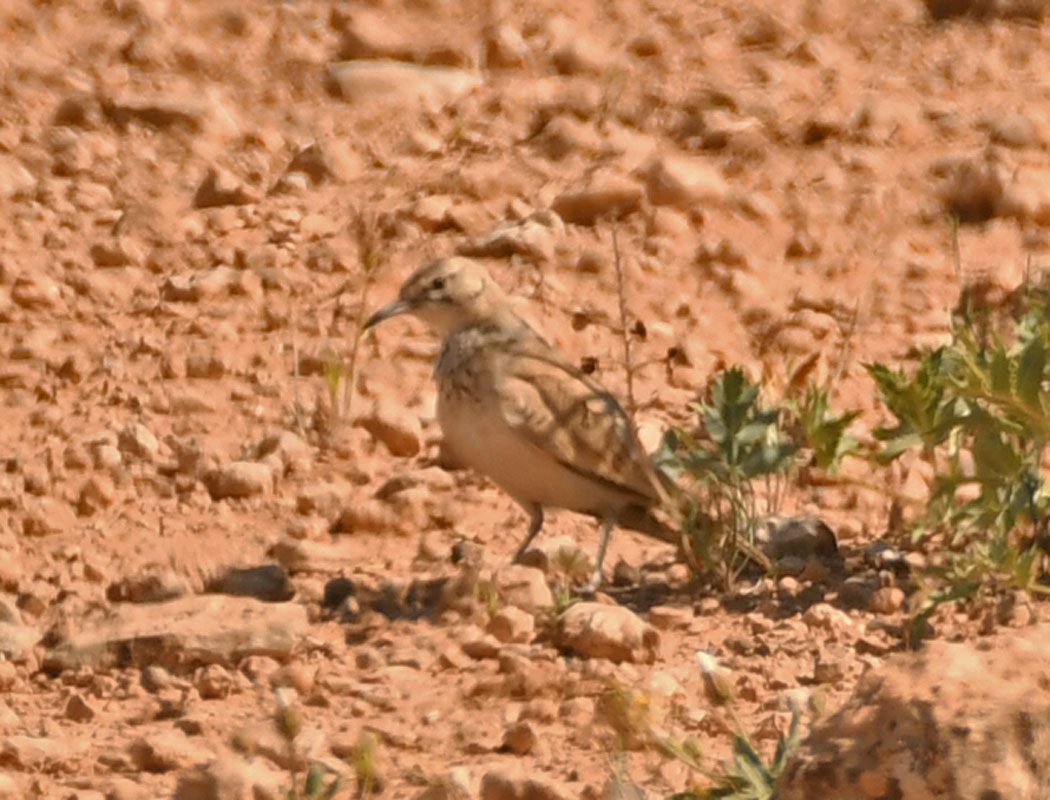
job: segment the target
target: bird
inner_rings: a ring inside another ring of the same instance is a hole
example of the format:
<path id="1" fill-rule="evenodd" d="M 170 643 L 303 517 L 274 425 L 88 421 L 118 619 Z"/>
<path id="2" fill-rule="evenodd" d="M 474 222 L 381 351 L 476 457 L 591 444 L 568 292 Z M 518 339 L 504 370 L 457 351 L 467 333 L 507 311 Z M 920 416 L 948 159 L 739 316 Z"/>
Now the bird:
<path id="1" fill-rule="evenodd" d="M 601 584 L 603 563 L 613 528 L 618 525 L 674 544 L 679 537 L 653 512 L 667 504 L 666 483 L 641 445 L 631 420 L 615 396 L 565 358 L 515 311 L 507 294 L 479 261 L 457 256 L 427 262 L 414 271 L 402 284 L 396 300 L 380 308 L 365 321 L 364 331 L 399 315 L 413 315 L 443 341 L 432 373 L 438 389 L 436 414 L 446 447 L 459 463 L 487 477 L 521 506 L 529 518 L 527 533 L 512 559 L 518 563 L 544 525 L 544 508 L 560 508 L 591 516 L 600 522 L 600 538 L 592 575 L 580 592 L 592 595 Z"/>

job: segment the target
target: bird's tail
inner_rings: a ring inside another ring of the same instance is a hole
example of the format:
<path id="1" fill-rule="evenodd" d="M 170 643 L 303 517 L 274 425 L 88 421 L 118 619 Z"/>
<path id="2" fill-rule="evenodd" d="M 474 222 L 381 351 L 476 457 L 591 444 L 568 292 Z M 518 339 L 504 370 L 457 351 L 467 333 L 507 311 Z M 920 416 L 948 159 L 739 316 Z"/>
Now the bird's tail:
<path id="1" fill-rule="evenodd" d="M 667 513 L 662 509 L 637 505 L 629 505 L 621 511 L 616 520 L 618 525 L 622 528 L 644 534 L 660 541 L 678 546 L 681 541 L 681 532 Z"/>
<path id="2" fill-rule="evenodd" d="M 702 549 L 698 551 L 689 529 L 699 523 L 704 527 L 715 528 L 715 521 L 705 513 L 694 509 L 690 515 L 693 525 L 685 525 L 687 496 L 675 486 L 673 501 L 676 503 L 670 507 L 663 505 L 649 507 L 638 505 L 631 505 L 621 510 L 617 518 L 618 525 L 625 529 L 634 531 L 671 545 L 679 549 L 679 554 L 696 573 L 707 572 L 710 566 Z M 747 541 L 737 541 L 736 545 L 741 553 L 756 564 L 767 570 L 771 567 L 770 559 L 759 548 Z"/>

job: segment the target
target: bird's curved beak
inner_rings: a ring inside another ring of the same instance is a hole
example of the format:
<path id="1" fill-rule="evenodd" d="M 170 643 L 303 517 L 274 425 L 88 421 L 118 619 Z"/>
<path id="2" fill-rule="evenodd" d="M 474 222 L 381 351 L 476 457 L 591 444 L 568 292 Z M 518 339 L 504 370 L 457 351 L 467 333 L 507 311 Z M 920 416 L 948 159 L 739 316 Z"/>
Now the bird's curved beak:
<path id="1" fill-rule="evenodd" d="M 363 330 L 367 330 L 387 319 L 410 312 L 413 308 L 412 304 L 405 300 L 399 299 L 384 306 L 378 310 L 364 323 Z"/>

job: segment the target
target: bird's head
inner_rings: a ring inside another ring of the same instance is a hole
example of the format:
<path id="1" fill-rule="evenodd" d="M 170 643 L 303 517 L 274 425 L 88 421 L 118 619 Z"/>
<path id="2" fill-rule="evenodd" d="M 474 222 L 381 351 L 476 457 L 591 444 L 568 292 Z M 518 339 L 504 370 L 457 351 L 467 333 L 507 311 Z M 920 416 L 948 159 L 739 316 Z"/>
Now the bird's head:
<path id="1" fill-rule="evenodd" d="M 379 309 L 365 323 L 365 330 L 387 319 L 404 314 L 410 314 L 425 322 L 438 336 L 443 336 L 494 313 L 504 302 L 504 293 L 479 263 L 466 258 L 454 257 L 428 263 L 416 270 L 400 288 L 398 299 Z"/>

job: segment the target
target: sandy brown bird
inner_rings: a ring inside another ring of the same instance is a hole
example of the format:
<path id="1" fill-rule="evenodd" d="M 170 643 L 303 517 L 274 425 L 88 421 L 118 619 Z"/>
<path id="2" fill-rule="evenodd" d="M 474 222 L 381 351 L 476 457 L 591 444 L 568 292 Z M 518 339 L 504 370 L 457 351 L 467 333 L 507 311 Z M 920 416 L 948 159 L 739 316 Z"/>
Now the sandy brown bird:
<path id="1" fill-rule="evenodd" d="M 611 394 L 561 356 L 513 310 L 505 293 L 478 262 L 462 258 L 450 258 L 425 264 L 405 281 L 397 300 L 378 310 L 366 323 L 366 329 L 402 313 L 416 316 L 444 341 L 433 373 L 439 390 L 437 413 L 447 447 L 461 463 L 488 477 L 522 506 L 530 518 L 527 536 L 514 556 L 517 561 L 543 527 L 544 507 L 564 508 L 600 519 L 601 535 L 593 576 L 584 591 L 593 591 L 600 585 L 603 562 L 613 526 L 618 525 L 674 543 L 677 537 L 650 512 L 668 501 L 663 486 L 625 411 Z"/>

